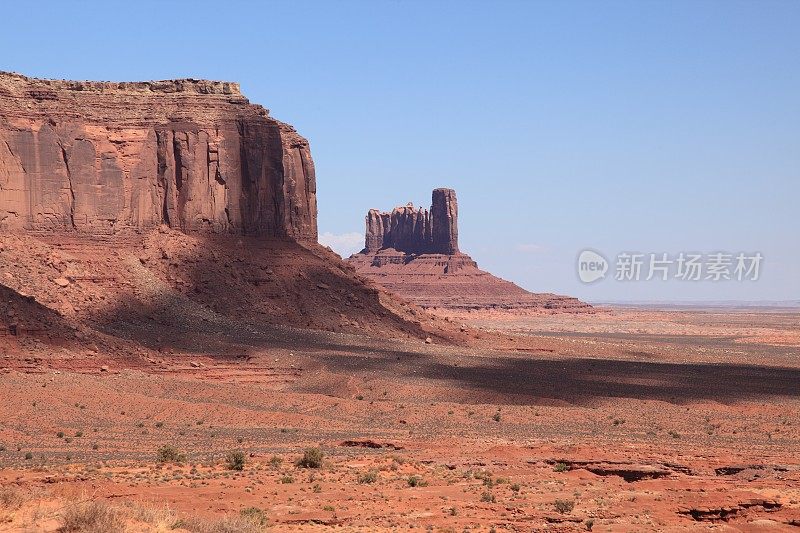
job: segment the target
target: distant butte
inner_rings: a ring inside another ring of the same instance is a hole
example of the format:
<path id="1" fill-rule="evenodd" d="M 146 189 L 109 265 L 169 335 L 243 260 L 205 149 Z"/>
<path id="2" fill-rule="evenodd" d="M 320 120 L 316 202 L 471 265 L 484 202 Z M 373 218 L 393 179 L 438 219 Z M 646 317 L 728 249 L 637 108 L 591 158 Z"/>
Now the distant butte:
<path id="1" fill-rule="evenodd" d="M 412 203 L 392 209 L 391 213 L 372 209 L 366 215 L 365 249 L 347 259 L 357 272 L 387 289 L 423 307 L 462 311 L 499 309 L 504 310 L 546 310 L 570 312 L 583 312 L 592 310 L 591 306 L 575 298 L 548 293 L 532 293 L 511 282 L 499 278 L 478 268 L 477 263 L 469 256 L 459 251 L 458 240 L 458 209 L 456 193 L 453 189 L 438 188 L 433 191 L 431 210 L 414 207 Z"/>

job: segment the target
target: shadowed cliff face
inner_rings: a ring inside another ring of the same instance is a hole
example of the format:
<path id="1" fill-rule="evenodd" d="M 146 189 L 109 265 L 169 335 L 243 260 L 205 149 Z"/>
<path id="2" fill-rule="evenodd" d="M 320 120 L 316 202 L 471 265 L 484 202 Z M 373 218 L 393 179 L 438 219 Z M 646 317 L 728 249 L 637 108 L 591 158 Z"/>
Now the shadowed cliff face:
<path id="1" fill-rule="evenodd" d="M 67 230 L 107 234 L 128 228 L 144 229 L 162 224 L 181 230 L 254 235 L 317 241 L 315 171 L 307 141 L 287 125 L 272 119 L 264 108 L 249 103 L 239 92 L 237 84 L 191 80 L 133 83 L 70 82 L 33 79 L 0 72 L 0 229 Z"/>

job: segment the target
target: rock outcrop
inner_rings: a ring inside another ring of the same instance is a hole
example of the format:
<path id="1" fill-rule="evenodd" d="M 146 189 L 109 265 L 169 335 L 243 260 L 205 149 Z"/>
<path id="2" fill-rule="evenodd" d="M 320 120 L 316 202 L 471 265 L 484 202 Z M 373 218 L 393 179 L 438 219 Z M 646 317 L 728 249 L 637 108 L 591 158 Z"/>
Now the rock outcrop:
<path id="1" fill-rule="evenodd" d="M 389 213 L 373 209 L 369 211 L 366 217 L 365 251 L 375 252 L 383 248 L 391 248 L 401 252 L 416 254 L 430 253 L 453 254 L 458 253 L 457 215 L 458 211 L 455 191 L 451 189 L 435 189 L 432 194 L 432 205 L 430 211 L 422 208 L 415 209 L 412 203 L 394 209 Z"/>
<path id="2" fill-rule="evenodd" d="M 0 230 L 17 229 L 44 230 L 72 230 L 94 234 L 111 234 L 128 229 L 144 229 L 164 224 L 183 231 L 203 231 L 289 238 L 302 241 L 317 241 L 315 169 L 307 142 L 293 128 L 270 117 L 266 108 L 249 103 L 235 83 L 188 79 L 167 81 L 123 83 L 40 80 L 0 71 Z"/>
<path id="3" fill-rule="evenodd" d="M 417 209 L 411 204 L 395 208 L 389 213 L 371 209 L 366 216 L 365 249 L 346 260 L 361 274 L 389 290 L 423 307 L 453 310 L 477 310 L 494 309 L 517 310 L 544 310 L 578 312 L 592 310 L 591 306 L 573 298 L 547 293 L 531 293 L 513 283 L 499 278 L 479 269 L 477 263 L 458 249 L 458 211 L 456 193 L 451 189 L 434 189 L 430 211 L 422 208 Z"/>

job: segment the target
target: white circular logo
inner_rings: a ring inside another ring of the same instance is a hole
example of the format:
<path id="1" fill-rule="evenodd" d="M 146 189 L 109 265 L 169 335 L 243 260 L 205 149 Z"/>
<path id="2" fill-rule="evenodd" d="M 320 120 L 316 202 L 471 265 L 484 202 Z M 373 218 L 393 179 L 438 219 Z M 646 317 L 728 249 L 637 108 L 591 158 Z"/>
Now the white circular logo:
<path id="1" fill-rule="evenodd" d="M 608 268 L 608 261 L 600 254 L 592 250 L 583 250 L 579 255 L 577 263 L 578 275 L 580 280 L 585 283 L 591 283 L 604 278 Z"/>

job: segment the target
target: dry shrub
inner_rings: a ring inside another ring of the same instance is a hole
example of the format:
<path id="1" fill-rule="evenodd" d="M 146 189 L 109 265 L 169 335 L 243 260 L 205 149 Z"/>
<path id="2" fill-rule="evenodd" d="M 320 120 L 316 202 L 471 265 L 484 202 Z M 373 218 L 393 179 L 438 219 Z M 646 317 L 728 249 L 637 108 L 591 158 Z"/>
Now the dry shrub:
<path id="1" fill-rule="evenodd" d="M 220 519 L 208 519 L 197 517 L 191 517 L 179 520 L 174 527 L 187 530 L 193 533 L 259 533 L 264 531 L 264 525 L 258 520 L 250 516 L 237 515 L 233 515 Z"/>
<path id="2" fill-rule="evenodd" d="M 167 506 L 160 506 L 146 504 L 138 502 L 128 502 L 124 502 L 128 515 L 134 520 L 145 523 L 152 526 L 157 531 L 172 531 L 178 519 L 176 513 Z"/>
<path id="3" fill-rule="evenodd" d="M 62 523 L 60 531 L 64 532 L 99 533 L 104 533 L 124 531 L 125 527 L 123 516 L 118 509 L 103 501 L 80 502 L 68 505 L 62 515 Z"/>
<path id="4" fill-rule="evenodd" d="M 15 510 L 19 508 L 28 498 L 28 494 L 18 487 L 10 486 L 5 487 L 0 487 L 0 509 Z"/>

